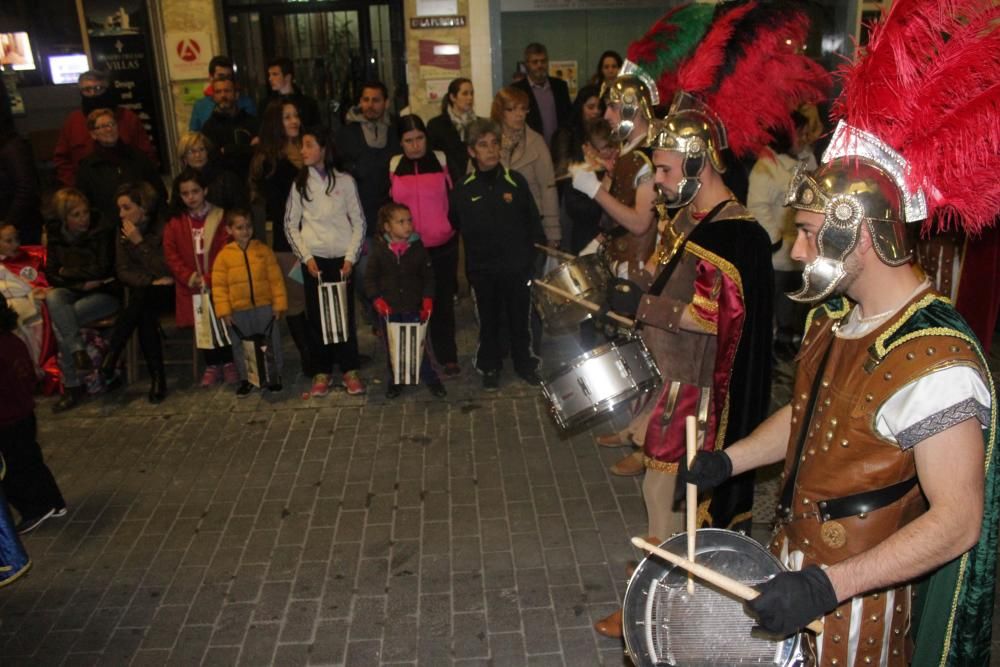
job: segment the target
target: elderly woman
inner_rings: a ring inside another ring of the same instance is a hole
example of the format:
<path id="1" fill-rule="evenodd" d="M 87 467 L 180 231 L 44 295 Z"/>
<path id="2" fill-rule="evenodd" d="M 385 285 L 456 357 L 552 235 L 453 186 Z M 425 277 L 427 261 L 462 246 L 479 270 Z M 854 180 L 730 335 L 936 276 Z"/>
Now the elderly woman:
<path id="1" fill-rule="evenodd" d="M 118 318 L 111 336 L 108 352 L 101 366 L 101 375 L 109 392 L 121 387 L 122 381 L 116 371 L 121 354 L 133 332 L 138 329 L 140 346 L 151 380 L 151 385 L 148 397 L 149 403 L 160 403 L 167 394 L 162 346 L 159 330 L 159 305 L 170 298 L 170 287 L 174 282 L 164 258 L 162 240 L 165 223 L 164 208 L 154 189 L 145 182 L 124 184 L 115 194 L 121 223 L 115 246 L 115 265 L 118 278 L 128 291 L 127 304 Z"/>
<path id="2" fill-rule="evenodd" d="M 86 197 L 78 190 L 65 188 L 55 192 L 52 204 L 60 224 L 49 229 L 47 260 L 45 272 L 52 289 L 46 293 L 45 298 L 59 347 L 64 392 L 53 411 L 60 412 L 76 406 L 86 394 L 78 373 L 94 370 L 80 331 L 81 325 L 110 316 L 119 309 L 119 299 L 116 292 L 113 254 L 115 226 L 99 219 L 92 221 L 90 205 Z"/>
<path id="3" fill-rule="evenodd" d="M 81 161 L 76 176 L 76 187 L 87 199 L 92 207 L 100 212 L 103 223 L 117 221 L 118 213 L 115 198 L 116 191 L 123 183 L 142 180 L 151 184 L 163 198 L 166 194 L 165 187 L 154 163 L 138 149 L 126 144 L 121 140 L 117 120 L 112 109 L 98 109 L 87 115 L 87 124 L 94 142 L 94 150 Z"/>
<path id="4" fill-rule="evenodd" d="M 548 244 L 553 247 L 558 247 L 561 237 L 558 199 L 551 156 L 542 135 L 529 128 L 526 123 L 529 106 L 528 94 L 517 88 L 509 86 L 500 89 L 493 102 L 490 118 L 501 127 L 501 162 L 504 167 L 519 172 L 526 180 L 542 219 L 543 230 Z"/>
<path id="5" fill-rule="evenodd" d="M 474 92 L 471 80 L 459 77 L 451 81 L 446 95 L 442 102 L 442 113 L 428 121 L 426 135 L 431 150 L 443 152 L 447 159 L 449 173 L 454 186 L 458 185 L 465 177 L 468 171 L 469 156 L 465 142 L 467 129 L 471 123 L 477 119 L 473 109 L 474 103 Z"/>
<path id="6" fill-rule="evenodd" d="M 233 208 L 249 208 L 249 192 L 247 184 L 234 173 L 217 164 L 211 158 L 213 146 L 210 140 L 200 132 L 184 132 L 178 141 L 177 152 L 180 162 L 180 170 L 189 167 L 203 174 L 208 182 L 208 201 L 217 207 L 226 210 Z"/>

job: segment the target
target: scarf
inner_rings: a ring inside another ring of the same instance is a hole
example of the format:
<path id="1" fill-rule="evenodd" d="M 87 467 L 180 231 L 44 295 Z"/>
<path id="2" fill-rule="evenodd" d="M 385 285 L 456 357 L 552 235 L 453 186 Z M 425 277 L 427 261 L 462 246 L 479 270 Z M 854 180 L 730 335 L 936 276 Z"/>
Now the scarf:
<path id="1" fill-rule="evenodd" d="M 501 148 L 501 161 L 507 168 L 511 164 L 513 154 L 524 141 L 526 134 L 525 129 L 514 130 L 504 127 L 502 131 Z"/>
<path id="2" fill-rule="evenodd" d="M 467 129 L 477 118 L 473 110 L 471 109 L 464 113 L 458 114 L 452 105 L 447 106 L 447 112 L 450 119 L 463 143 L 465 142 Z"/>
<path id="3" fill-rule="evenodd" d="M 376 121 L 369 121 L 363 118 L 360 123 L 366 143 L 372 148 L 383 148 L 386 146 L 388 135 L 389 124 L 384 115 Z"/>

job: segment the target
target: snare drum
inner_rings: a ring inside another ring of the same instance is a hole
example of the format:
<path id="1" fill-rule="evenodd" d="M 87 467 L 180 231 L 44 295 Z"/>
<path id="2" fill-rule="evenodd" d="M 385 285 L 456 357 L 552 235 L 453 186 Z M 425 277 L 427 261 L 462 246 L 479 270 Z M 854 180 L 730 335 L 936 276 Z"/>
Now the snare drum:
<path id="1" fill-rule="evenodd" d="M 657 665 L 697 665 L 708 666 L 747 664 L 798 667 L 812 664 L 799 634 L 780 641 L 750 631 L 757 623 L 745 611 L 744 602 L 695 578 L 694 595 L 687 591 L 688 573 L 681 568 L 649 555 L 638 566 L 628 584 L 623 605 L 623 634 L 628 654 L 637 667 Z M 736 532 L 711 528 L 698 530 L 695 561 L 746 585 L 755 586 L 784 570 L 779 560 L 753 539 Z M 687 558 L 687 533 L 681 533 L 666 541 L 660 548 Z"/>
<path id="2" fill-rule="evenodd" d="M 574 295 L 600 305 L 605 302 L 605 293 L 610 274 L 602 257 L 596 254 L 589 254 L 580 256 L 562 264 L 535 282 L 542 282 L 561 289 Z M 547 330 L 551 333 L 565 333 L 571 331 L 582 322 L 591 317 L 590 311 L 569 300 L 539 286 L 532 286 L 534 304 Z"/>
<path id="3" fill-rule="evenodd" d="M 660 381 L 660 373 L 651 354 L 641 339 L 637 337 L 621 343 L 608 343 L 575 358 L 547 378 L 542 384 L 543 391 L 550 404 L 557 423 L 565 429 L 576 426 L 595 416 L 612 411 L 619 405 L 655 388 Z"/>

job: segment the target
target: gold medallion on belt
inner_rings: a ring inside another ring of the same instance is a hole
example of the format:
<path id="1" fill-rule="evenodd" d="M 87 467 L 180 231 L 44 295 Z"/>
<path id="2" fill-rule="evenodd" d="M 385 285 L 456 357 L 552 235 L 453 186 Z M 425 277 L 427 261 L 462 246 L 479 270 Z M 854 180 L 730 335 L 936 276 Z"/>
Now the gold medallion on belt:
<path id="1" fill-rule="evenodd" d="M 836 549 L 842 548 L 846 544 L 847 538 L 847 532 L 843 525 L 835 521 L 826 521 L 821 525 L 820 532 L 821 539 L 825 545 L 831 548 Z"/>

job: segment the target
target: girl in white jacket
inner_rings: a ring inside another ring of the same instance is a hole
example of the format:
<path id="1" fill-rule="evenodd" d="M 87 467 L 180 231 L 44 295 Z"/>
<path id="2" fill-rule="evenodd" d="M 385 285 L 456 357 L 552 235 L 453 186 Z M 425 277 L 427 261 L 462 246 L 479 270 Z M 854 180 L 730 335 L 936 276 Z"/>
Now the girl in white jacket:
<path id="1" fill-rule="evenodd" d="M 285 232 L 292 250 L 301 262 L 306 302 L 306 312 L 310 328 L 309 346 L 314 366 L 311 396 L 323 396 L 328 394 L 334 360 L 338 363 L 343 376 L 342 382 L 349 395 L 363 394 L 366 390 L 357 373 L 359 365 L 353 293 L 353 269 L 361 251 L 366 225 L 355 182 L 351 176 L 334 169 L 335 155 L 331 137 L 325 130 L 308 129 L 303 132 L 301 153 L 304 163 L 289 194 L 285 215 Z M 342 281 L 347 281 L 349 335 L 347 342 L 325 345 L 322 341 L 318 288 L 319 283 Z"/>

